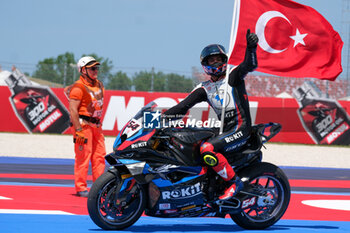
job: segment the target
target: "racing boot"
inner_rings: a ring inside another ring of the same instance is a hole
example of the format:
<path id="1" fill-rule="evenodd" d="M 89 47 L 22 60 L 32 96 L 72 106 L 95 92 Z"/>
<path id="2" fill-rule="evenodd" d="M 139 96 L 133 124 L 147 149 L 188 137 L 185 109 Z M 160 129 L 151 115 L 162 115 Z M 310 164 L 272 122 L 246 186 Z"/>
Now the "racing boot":
<path id="1" fill-rule="evenodd" d="M 244 185 L 240 178 L 237 176 L 235 176 L 232 180 L 228 181 L 228 187 L 224 190 L 224 194 L 220 196 L 219 195 L 219 200 L 226 201 L 224 200 L 228 200 L 234 196 L 243 189 Z"/>
<path id="2" fill-rule="evenodd" d="M 232 167 L 228 162 L 226 158 L 220 153 L 216 152 L 214 152 L 214 148 L 212 144 L 206 142 L 201 146 L 200 151 L 203 157 L 203 161 L 215 171 L 221 178 L 230 183 L 230 185 L 225 190 L 223 195 L 218 198 L 221 200 L 225 200 L 229 199 L 239 190 L 241 190 L 240 179 L 236 179 L 237 177 Z"/>

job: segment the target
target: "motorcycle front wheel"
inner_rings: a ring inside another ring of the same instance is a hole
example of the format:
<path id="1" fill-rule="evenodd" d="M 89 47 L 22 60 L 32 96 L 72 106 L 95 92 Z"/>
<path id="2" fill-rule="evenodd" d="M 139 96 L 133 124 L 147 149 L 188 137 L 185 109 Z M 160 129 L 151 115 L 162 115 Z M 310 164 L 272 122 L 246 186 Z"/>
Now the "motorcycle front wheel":
<path id="1" fill-rule="evenodd" d="M 146 201 L 145 191 L 142 186 L 138 185 L 133 177 L 122 179 L 118 173 L 114 174 L 110 172 L 106 172 L 99 177 L 93 184 L 89 193 L 87 203 L 89 215 L 93 222 L 101 228 L 107 230 L 121 230 L 130 226 L 136 222 L 140 217 L 145 209 Z"/>
<path id="2" fill-rule="evenodd" d="M 248 178 L 249 184 L 246 192 L 255 194 L 255 196 L 250 196 L 242 202 L 242 211 L 238 213 L 230 215 L 235 223 L 245 229 L 264 229 L 276 223 L 284 214 L 288 207 L 291 193 L 288 179 L 282 170 L 273 164 L 263 162 L 251 166 L 238 173 L 241 178 Z"/>

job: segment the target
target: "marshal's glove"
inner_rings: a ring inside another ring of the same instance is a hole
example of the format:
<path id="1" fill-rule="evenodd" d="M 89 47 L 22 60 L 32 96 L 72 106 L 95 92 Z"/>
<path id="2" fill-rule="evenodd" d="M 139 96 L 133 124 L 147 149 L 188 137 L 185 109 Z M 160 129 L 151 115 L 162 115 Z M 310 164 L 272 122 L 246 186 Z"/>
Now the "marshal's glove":
<path id="1" fill-rule="evenodd" d="M 82 145 L 86 143 L 87 143 L 87 138 L 85 138 L 84 133 L 82 131 L 78 131 L 75 133 L 74 142 L 75 143 L 76 143 L 80 145 Z"/>
<path id="2" fill-rule="evenodd" d="M 246 37 L 247 43 L 247 47 L 250 48 L 256 48 L 257 46 L 258 40 L 259 42 L 258 36 L 254 33 L 250 33 L 250 29 L 248 29 L 247 32 Z"/>

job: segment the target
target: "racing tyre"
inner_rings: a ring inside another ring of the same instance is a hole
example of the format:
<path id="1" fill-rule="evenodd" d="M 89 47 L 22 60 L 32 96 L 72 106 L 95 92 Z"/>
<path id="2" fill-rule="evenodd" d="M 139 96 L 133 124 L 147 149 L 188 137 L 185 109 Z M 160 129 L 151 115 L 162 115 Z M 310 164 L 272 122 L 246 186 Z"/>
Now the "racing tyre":
<path id="1" fill-rule="evenodd" d="M 255 164 L 239 172 L 238 175 L 242 178 L 248 178 L 250 184 L 245 188 L 246 192 L 255 194 L 254 196 L 250 195 L 246 195 L 242 202 L 242 211 L 234 214 L 229 214 L 234 222 L 241 227 L 247 229 L 264 229 L 276 223 L 284 214 L 288 207 L 290 199 L 290 187 L 288 179 L 282 170 L 273 164 L 263 162 L 264 163 Z"/>
<path id="2" fill-rule="evenodd" d="M 89 193 L 87 205 L 90 218 L 91 218 L 96 225 L 105 230 L 120 230 L 128 227 L 135 223 L 139 219 L 145 208 L 146 200 L 145 192 L 142 186 L 136 183 L 135 179 L 131 177 L 125 179 L 121 179 L 119 173 L 114 174 L 111 172 L 106 172 L 97 179 L 93 184 Z"/>

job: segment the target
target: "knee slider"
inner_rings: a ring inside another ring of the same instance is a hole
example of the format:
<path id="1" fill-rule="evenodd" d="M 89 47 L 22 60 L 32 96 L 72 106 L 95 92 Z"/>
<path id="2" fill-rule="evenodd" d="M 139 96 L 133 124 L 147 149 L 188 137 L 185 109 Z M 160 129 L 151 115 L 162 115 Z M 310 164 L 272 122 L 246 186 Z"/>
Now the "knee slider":
<path id="1" fill-rule="evenodd" d="M 216 166 L 218 163 L 218 159 L 216 155 L 214 153 L 210 152 L 206 152 L 202 155 L 204 163 L 209 166 L 212 167 Z"/>

